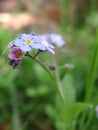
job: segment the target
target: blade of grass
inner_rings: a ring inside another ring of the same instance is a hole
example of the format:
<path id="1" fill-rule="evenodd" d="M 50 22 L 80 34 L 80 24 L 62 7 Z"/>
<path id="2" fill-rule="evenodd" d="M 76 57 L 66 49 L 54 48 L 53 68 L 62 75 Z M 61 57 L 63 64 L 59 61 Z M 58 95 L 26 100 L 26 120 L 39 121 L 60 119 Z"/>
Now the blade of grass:
<path id="1" fill-rule="evenodd" d="M 98 59 L 97 61 L 98 57 L 98 28 L 96 31 L 96 35 L 94 45 L 93 51 L 92 54 L 93 52 L 91 63 L 90 70 L 88 76 L 86 90 L 85 101 L 88 102 L 90 101 L 93 90 L 95 79 L 96 79 L 97 65 Z"/>
<path id="2" fill-rule="evenodd" d="M 93 48 L 92 57 L 90 68 L 88 75 L 87 82 L 86 90 L 85 97 L 85 102 L 89 102 L 88 103 L 90 102 L 93 91 L 95 81 L 96 77 L 97 68 L 97 64 L 98 60 L 97 62 L 98 54 L 98 27 L 96 30 L 96 34 Z M 84 129 L 83 125 L 85 118 L 87 114 L 87 112 L 83 113 L 83 116 L 81 117 L 80 124 L 80 130 L 83 126 Z M 89 121 L 90 114 L 89 112 L 89 116 L 88 119 Z"/>

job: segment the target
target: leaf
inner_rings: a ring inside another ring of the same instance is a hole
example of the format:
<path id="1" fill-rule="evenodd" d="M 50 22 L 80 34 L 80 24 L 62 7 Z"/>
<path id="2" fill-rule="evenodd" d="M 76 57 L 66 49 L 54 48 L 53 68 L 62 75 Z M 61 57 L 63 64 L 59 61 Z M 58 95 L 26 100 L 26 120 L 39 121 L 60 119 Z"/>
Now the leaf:
<path id="1" fill-rule="evenodd" d="M 71 75 L 70 74 L 66 74 L 64 78 L 62 80 L 62 87 L 64 95 L 65 103 L 66 107 L 75 102 L 75 97 L 76 93 L 74 85 L 74 81 Z"/>
<path id="2" fill-rule="evenodd" d="M 89 104 L 85 103 L 75 103 L 71 105 L 65 110 L 65 121 L 68 122 L 75 120 L 79 115 L 79 114 L 85 110 L 92 108 L 93 107 Z"/>
<path id="3" fill-rule="evenodd" d="M 75 102 L 75 94 L 74 81 L 71 75 L 70 74 L 66 74 L 62 80 L 61 84 L 62 82 L 62 88 L 64 96 L 65 106 L 63 105 L 61 101 L 59 96 L 56 97 L 56 109 L 57 115 L 55 116 L 59 119 L 57 120 L 63 120 L 64 122 L 65 118 L 65 109 L 66 109 L 72 104 Z"/>
<path id="4" fill-rule="evenodd" d="M 97 70 L 98 64 L 98 27 L 96 30 L 96 35 L 93 47 L 92 56 L 90 68 L 87 81 L 86 93 L 85 97 L 85 101 L 87 102 L 91 99 L 93 90 L 94 89 L 94 85 L 95 83 Z"/>

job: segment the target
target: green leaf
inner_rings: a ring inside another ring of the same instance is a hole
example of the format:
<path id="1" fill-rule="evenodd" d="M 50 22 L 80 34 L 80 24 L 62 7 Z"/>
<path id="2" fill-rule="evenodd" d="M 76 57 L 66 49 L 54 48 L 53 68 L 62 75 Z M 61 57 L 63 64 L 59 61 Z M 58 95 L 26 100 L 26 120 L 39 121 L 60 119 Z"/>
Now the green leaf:
<path id="1" fill-rule="evenodd" d="M 66 122 L 70 122 L 76 119 L 79 115 L 79 114 L 85 110 L 92 108 L 92 105 L 85 103 L 75 103 L 71 105 L 65 110 L 65 120 Z"/>
<path id="2" fill-rule="evenodd" d="M 63 90 L 65 103 L 66 107 L 75 102 L 75 98 L 76 92 L 74 85 L 74 81 L 71 75 L 70 74 L 66 74 L 64 78 L 62 80 L 62 88 Z"/>
<path id="3" fill-rule="evenodd" d="M 59 96 L 56 97 L 56 109 L 55 110 L 57 114 L 56 113 L 56 118 L 58 121 L 59 122 L 63 122 L 65 125 L 66 121 L 65 118 L 66 118 L 65 114 L 66 116 L 65 112 L 68 107 L 72 104 L 75 103 L 75 93 L 76 93 L 74 85 L 74 81 L 71 75 L 70 74 L 66 74 L 62 80 L 61 84 L 62 82 L 62 88 L 64 96 L 65 105 L 63 105 L 61 101 Z"/>
<path id="4" fill-rule="evenodd" d="M 92 59 L 91 60 L 90 58 L 91 62 L 90 68 L 87 81 L 86 91 L 85 100 L 87 102 L 90 102 L 88 101 L 92 98 L 91 97 L 93 91 L 96 78 L 97 69 L 98 65 L 98 29 L 96 29 L 96 35 L 93 47 L 92 55 Z"/>

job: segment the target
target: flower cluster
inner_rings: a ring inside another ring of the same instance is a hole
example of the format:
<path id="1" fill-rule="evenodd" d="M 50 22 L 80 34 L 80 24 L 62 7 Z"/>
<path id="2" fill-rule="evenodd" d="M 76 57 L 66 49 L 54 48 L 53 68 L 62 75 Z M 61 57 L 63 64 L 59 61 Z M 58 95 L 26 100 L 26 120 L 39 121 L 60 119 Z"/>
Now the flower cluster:
<path id="1" fill-rule="evenodd" d="M 25 56 L 27 56 L 32 49 L 37 49 L 38 51 L 38 53 L 33 57 L 35 58 L 39 53 L 39 52 L 48 51 L 53 54 L 55 54 L 54 48 L 53 44 L 59 46 L 57 47 L 62 47 L 65 43 L 65 42 L 62 37 L 61 35 L 53 33 L 49 34 L 43 34 L 37 35 L 33 32 L 32 32 L 28 34 L 22 33 L 24 34 L 19 34 L 17 37 L 17 38 L 10 42 L 4 51 L 3 54 L 10 48 L 12 49 L 11 53 L 8 54 L 9 64 L 10 65 L 14 68 L 16 68 L 21 64 L 24 57 Z"/>
<path id="2" fill-rule="evenodd" d="M 58 47 L 62 47 L 65 43 L 65 42 L 62 36 L 61 35 L 54 33 L 50 33 L 52 34 L 41 34 L 40 36 L 44 39 L 45 39 L 51 44 L 53 44 L 57 46 Z"/>
<path id="3" fill-rule="evenodd" d="M 43 38 L 39 35 L 34 34 L 36 33 L 31 32 L 30 34 L 19 34 L 18 37 L 8 44 L 8 45 L 4 51 L 3 54 L 10 48 L 12 49 L 11 54 L 10 52 L 8 56 L 9 62 L 9 64 L 14 68 L 16 68 L 22 63 L 23 57 L 33 49 L 37 49 L 41 52 L 44 51 L 48 51 L 53 54 L 55 54 L 54 47 L 54 46 L 50 44 L 47 40 L 48 39 Z"/>

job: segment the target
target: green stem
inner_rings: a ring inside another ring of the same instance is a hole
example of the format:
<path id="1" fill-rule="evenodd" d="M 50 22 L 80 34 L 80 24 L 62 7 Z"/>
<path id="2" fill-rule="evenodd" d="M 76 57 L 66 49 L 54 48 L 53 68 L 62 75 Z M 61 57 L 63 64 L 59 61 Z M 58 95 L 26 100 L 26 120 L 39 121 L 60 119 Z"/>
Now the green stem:
<path id="1" fill-rule="evenodd" d="M 52 80 L 55 84 L 56 84 L 59 95 L 64 105 L 64 97 L 61 84 L 60 81 L 59 73 L 57 69 L 55 71 L 56 81 L 54 82 L 54 78 L 50 71 L 46 68 L 45 64 L 44 64 L 40 61 L 34 57 L 32 56 L 28 53 L 25 55 L 34 60 L 41 65 L 44 70 L 48 73 Z M 54 59 L 56 69 L 57 67 L 57 66 L 55 58 Z"/>
<path id="2" fill-rule="evenodd" d="M 64 96 L 61 83 L 60 78 L 59 72 L 57 68 L 58 68 L 56 61 L 56 57 L 53 56 L 53 59 L 55 67 L 56 68 L 55 71 L 56 84 L 59 95 L 63 103 L 64 104 L 65 104 L 64 100 Z"/>
<path id="3" fill-rule="evenodd" d="M 34 56 L 35 59 L 37 57 L 35 56 L 39 56 L 37 55 L 41 52 L 40 51 L 39 49 L 38 51 Z"/>
<path id="4" fill-rule="evenodd" d="M 28 52 L 26 55 L 27 56 L 32 59 L 36 61 L 37 63 L 41 65 L 44 70 L 48 73 L 52 80 L 54 79 L 54 78 L 51 73 L 42 62 L 37 59 L 29 54 Z"/>

